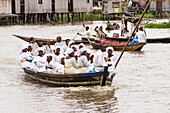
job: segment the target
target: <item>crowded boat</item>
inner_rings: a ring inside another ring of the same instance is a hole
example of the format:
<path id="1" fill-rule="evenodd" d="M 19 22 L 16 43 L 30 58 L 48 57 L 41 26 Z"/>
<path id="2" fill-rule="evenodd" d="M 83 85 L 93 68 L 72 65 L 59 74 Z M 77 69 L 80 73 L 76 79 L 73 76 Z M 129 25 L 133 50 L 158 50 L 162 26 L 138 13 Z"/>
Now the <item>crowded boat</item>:
<path id="1" fill-rule="evenodd" d="M 85 73 L 89 73 L 100 72 L 104 70 L 104 67 L 108 66 L 108 70 L 111 76 L 115 71 L 115 59 L 114 51 L 113 47 L 107 47 L 107 49 L 104 45 L 100 44 L 100 49 L 95 52 L 88 48 L 82 43 L 78 44 L 80 45 L 75 45 L 73 40 L 67 39 L 63 41 L 61 36 L 56 37 L 56 42 L 54 45 L 50 45 L 46 43 L 41 43 L 37 44 L 34 39 L 35 38 L 31 37 L 29 42 L 24 42 L 20 50 L 20 54 L 19 61 L 20 65 L 24 70 L 24 68 L 28 68 L 34 71 L 35 72 L 44 72 L 62 74 L 68 74 Z"/>

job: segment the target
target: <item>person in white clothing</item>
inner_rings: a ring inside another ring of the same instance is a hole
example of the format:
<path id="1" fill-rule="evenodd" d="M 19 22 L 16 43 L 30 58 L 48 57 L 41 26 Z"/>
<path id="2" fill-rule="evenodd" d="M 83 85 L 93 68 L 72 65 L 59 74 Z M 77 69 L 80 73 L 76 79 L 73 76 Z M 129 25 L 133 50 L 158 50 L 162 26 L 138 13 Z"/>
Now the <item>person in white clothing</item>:
<path id="1" fill-rule="evenodd" d="M 65 43 L 63 42 L 61 36 L 57 36 L 55 45 L 53 46 L 57 47 L 55 46 L 60 46 L 60 47 L 64 46 Z"/>
<path id="2" fill-rule="evenodd" d="M 76 62 L 76 60 L 74 56 L 74 50 L 70 48 L 68 48 L 66 52 L 68 56 L 66 57 L 65 62 L 65 73 L 79 73 L 78 68 Z"/>
<path id="3" fill-rule="evenodd" d="M 64 57 L 63 53 L 61 51 L 61 47 L 59 46 L 58 45 L 55 49 L 53 57 L 53 61 L 56 63 L 60 63 L 61 62 L 61 58 Z"/>
<path id="4" fill-rule="evenodd" d="M 86 26 L 85 29 L 86 29 L 86 33 L 84 34 L 76 33 L 81 36 L 86 36 L 89 40 L 89 38 L 93 38 L 92 37 L 90 30 L 88 26 Z"/>
<path id="5" fill-rule="evenodd" d="M 63 53 L 66 52 L 67 48 L 69 47 L 70 39 L 66 39 L 64 45 L 63 44 L 62 49 Z"/>
<path id="6" fill-rule="evenodd" d="M 79 58 L 78 59 L 78 64 L 77 62 L 78 68 L 78 69 L 81 73 L 85 73 L 91 71 L 89 70 L 93 70 L 93 68 L 90 62 L 89 60 L 88 62 L 87 55 L 86 57 L 87 53 L 85 48 L 83 49 L 81 49 Z"/>
<path id="7" fill-rule="evenodd" d="M 31 50 L 32 55 L 35 55 L 35 50 L 39 47 L 37 43 L 36 43 L 34 38 L 32 37 L 31 36 L 29 43 L 30 45 L 31 43 L 32 48 L 32 52 Z"/>
<path id="8" fill-rule="evenodd" d="M 47 55 L 46 56 L 46 68 L 47 72 L 55 73 L 56 71 L 56 66 L 54 62 L 52 60 L 52 56 L 53 55 L 49 54 Z"/>
<path id="9" fill-rule="evenodd" d="M 31 67 L 31 63 L 33 59 L 33 58 L 29 56 L 31 55 L 27 52 L 28 50 L 28 45 L 26 44 L 21 47 L 22 52 L 19 57 L 19 63 L 22 68 L 30 68 Z"/>
<path id="10" fill-rule="evenodd" d="M 113 47 L 107 47 L 106 50 L 107 54 L 106 63 L 107 63 L 109 67 L 108 68 L 109 74 L 110 76 L 115 73 L 115 63 L 116 59 L 114 55 L 114 51 Z"/>
<path id="11" fill-rule="evenodd" d="M 146 35 L 144 31 L 143 27 L 140 27 L 138 32 L 137 32 L 135 37 L 130 43 L 130 44 L 139 43 L 146 43 Z"/>
<path id="12" fill-rule="evenodd" d="M 101 43 L 100 48 L 94 55 L 93 62 L 94 67 L 97 73 L 98 72 L 103 71 L 105 66 L 107 66 L 107 64 L 105 60 L 106 53 L 106 49 L 104 45 L 103 46 Z"/>
<path id="13" fill-rule="evenodd" d="M 39 48 L 38 52 L 38 56 L 35 56 L 32 62 L 32 66 L 31 69 L 32 69 L 36 72 L 45 72 L 46 70 L 46 58 L 44 58 L 44 48 L 40 47 L 42 48 Z"/>

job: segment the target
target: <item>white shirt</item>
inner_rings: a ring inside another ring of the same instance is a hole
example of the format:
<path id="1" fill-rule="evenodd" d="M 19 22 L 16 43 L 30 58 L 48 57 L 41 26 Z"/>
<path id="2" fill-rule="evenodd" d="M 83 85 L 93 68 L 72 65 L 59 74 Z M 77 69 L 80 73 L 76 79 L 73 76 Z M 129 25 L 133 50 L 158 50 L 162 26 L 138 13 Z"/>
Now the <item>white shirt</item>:
<path id="1" fill-rule="evenodd" d="M 99 71 L 103 71 L 105 65 L 106 67 L 107 65 L 107 64 L 104 59 L 104 58 L 106 55 L 106 53 L 101 51 L 102 50 L 98 50 L 95 54 L 94 56 L 93 63 L 94 66 L 96 71 L 99 72 Z"/>
<path id="2" fill-rule="evenodd" d="M 59 46 L 61 47 L 66 43 L 62 41 L 60 42 L 56 42 L 54 46 L 56 47 Z"/>
<path id="3" fill-rule="evenodd" d="M 46 58 L 38 56 L 34 57 L 34 60 L 32 61 L 32 65 L 31 69 L 34 69 L 35 72 L 45 72 L 46 70 Z"/>
<path id="4" fill-rule="evenodd" d="M 141 31 L 139 30 L 136 34 L 136 35 L 138 38 L 138 42 L 141 43 L 146 43 L 146 36 L 144 32 L 145 31 Z"/>
<path id="5" fill-rule="evenodd" d="M 24 52 L 20 54 L 19 59 L 20 66 L 23 68 L 31 67 L 31 63 L 27 60 L 32 60 L 32 59 L 29 54 L 30 53 Z"/>

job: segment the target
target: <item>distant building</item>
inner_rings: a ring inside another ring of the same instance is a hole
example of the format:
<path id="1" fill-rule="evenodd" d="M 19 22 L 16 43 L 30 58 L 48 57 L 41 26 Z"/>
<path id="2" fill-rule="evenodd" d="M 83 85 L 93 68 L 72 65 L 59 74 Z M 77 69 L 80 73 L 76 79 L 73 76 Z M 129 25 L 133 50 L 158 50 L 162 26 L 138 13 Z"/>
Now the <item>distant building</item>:
<path id="1" fill-rule="evenodd" d="M 122 2 L 125 0 L 103 0 L 103 13 L 105 14 L 114 13 L 118 13 L 122 12 Z"/>
<path id="2" fill-rule="evenodd" d="M 15 0 L 16 8 L 16 13 L 48 13 L 46 12 L 51 13 L 60 13 L 77 12 L 92 12 L 93 2 L 93 0 Z"/>
<path id="3" fill-rule="evenodd" d="M 165 12 L 169 12 L 170 10 L 170 0 L 156 0 L 152 1 L 150 5 L 150 10 L 152 11 L 154 11 L 163 12 L 161 11 Z"/>
<path id="4" fill-rule="evenodd" d="M 0 0 L 0 14 L 11 14 L 12 13 L 11 6 L 11 0 Z"/>

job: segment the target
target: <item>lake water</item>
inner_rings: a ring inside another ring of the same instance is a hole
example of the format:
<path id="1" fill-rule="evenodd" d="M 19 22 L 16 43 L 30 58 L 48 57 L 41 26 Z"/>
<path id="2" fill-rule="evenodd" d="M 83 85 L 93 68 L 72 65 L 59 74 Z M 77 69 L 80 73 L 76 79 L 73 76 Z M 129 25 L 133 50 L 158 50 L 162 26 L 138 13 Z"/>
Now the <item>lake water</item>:
<path id="1" fill-rule="evenodd" d="M 170 53 L 170 44 L 148 44 L 143 48 L 141 52 L 125 52 L 120 62 L 117 67 L 117 74 L 115 78 L 112 86 L 108 86 L 102 87 L 98 86 L 88 87 L 77 87 L 63 88 L 49 87 L 39 84 L 33 82 L 25 78 L 25 73 L 20 67 L 17 60 L 19 55 L 19 49 L 22 45 L 23 41 L 12 36 L 12 34 L 18 34 L 27 36 L 44 37 L 54 38 L 59 35 L 65 38 L 74 38 L 77 32 L 82 33 L 85 31 L 82 25 L 67 25 L 49 26 L 45 25 L 39 26 L 41 25 L 33 26 L 29 25 L 15 26 L 6 26 L 0 27 L 0 49 L 1 47 L 0 64 L 0 112 L 3 113 L 170 113 Z M 149 37 L 166 37 L 170 36 L 170 29 L 145 29 Z M 89 25 L 92 32 L 95 33 L 93 30 L 96 25 L 101 25 L 105 26 L 105 22 L 97 22 Z M 114 51 L 117 58 L 118 58 L 121 52 Z M 110 36 L 116 31 L 111 31 L 107 34 Z M 78 35 L 76 38 L 80 38 Z"/>

